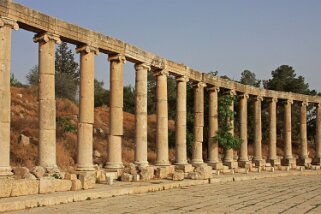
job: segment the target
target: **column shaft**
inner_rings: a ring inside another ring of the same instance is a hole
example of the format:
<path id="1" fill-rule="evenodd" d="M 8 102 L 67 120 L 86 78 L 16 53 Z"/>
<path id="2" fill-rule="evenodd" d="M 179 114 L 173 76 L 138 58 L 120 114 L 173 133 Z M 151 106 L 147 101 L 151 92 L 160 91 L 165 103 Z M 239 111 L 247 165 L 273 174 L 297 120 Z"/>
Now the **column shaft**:
<path id="1" fill-rule="evenodd" d="M 80 104 L 79 112 L 78 133 L 78 146 L 77 171 L 90 171 L 94 170 L 93 163 L 93 134 L 94 112 L 94 55 L 98 53 L 98 49 L 91 47 L 87 46 L 83 46 L 76 49 L 79 54 L 80 52 L 80 92 L 79 96 Z"/>
<path id="2" fill-rule="evenodd" d="M 263 99 L 263 98 L 258 96 L 258 97 L 255 98 L 254 103 L 254 109 L 255 125 L 254 136 L 255 140 L 254 149 L 254 161 L 261 161 L 262 159 L 262 131 L 261 112 L 261 102 Z"/>
<path id="3" fill-rule="evenodd" d="M 249 96 L 246 94 L 244 94 L 240 96 L 240 101 L 239 105 L 240 113 L 240 138 L 242 139 L 242 143 L 240 149 L 240 156 L 239 161 L 242 162 L 247 162 L 249 161 L 248 156 L 248 118 L 247 120 L 248 114 L 248 100 Z"/>
<path id="4" fill-rule="evenodd" d="M 108 139 L 108 148 L 107 155 L 108 153 L 107 162 L 105 168 L 110 169 L 119 169 L 123 168 L 122 157 L 122 147 L 123 125 L 123 77 L 125 58 L 123 55 L 117 54 L 119 55 L 110 55 L 108 59 L 110 62 L 110 107 L 110 116 L 109 121 L 110 127 Z"/>
<path id="5" fill-rule="evenodd" d="M 208 146 L 208 162 L 210 165 L 220 163 L 221 161 L 219 158 L 219 147 L 218 142 L 214 141 L 213 137 L 215 137 L 218 130 L 218 96 L 219 88 L 217 87 L 213 87 L 208 89 L 209 93 L 209 117 Z"/>
<path id="6" fill-rule="evenodd" d="M 135 134 L 135 141 L 136 145 L 135 152 L 135 164 L 142 166 L 148 166 L 147 155 L 147 98 L 147 74 L 150 69 L 149 65 L 139 63 L 135 65 L 136 74 L 135 89 L 136 87 L 135 106 Z"/>
<path id="7" fill-rule="evenodd" d="M 316 151 L 314 159 L 314 163 L 317 164 L 321 164 L 321 105 L 319 102 L 316 106 L 316 137 L 315 141 L 316 147 Z"/>
<path id="8" fill-rule="evenodd" d="M 194 132 L 193 149 L 192 160 L 192 164 L 196 165 L 198 164 L 202 164 L 203 162 L 202 148 L 203 138 L 204 116 L 204 90 L 205 84 L 201 82 L 200 82 L 194 85 Z"/>
<path id="9" fill-rule="evenodd" d="M 163 70 L 161 71 L 160 71 L 155 74 L 156 78 L 157 89 L 156 93 L 157 107 L 156 105 L 157 121 L 156 139 L 157 149 L 157 156 L 156 165 L 159 166 L 163 166 L 170 165 L 169 161 L 168 150 L 168 109 L 167 86 L 167 80 L 168 72 L 164 70 Z"/>
<path id="10" fill-rule="evenodd" d="M 56 111 L 55 88 L 55 44 L 61 42 L 57 35 L 46 33 L 41 34 L 37 34 L 34 38 L 34 42 L 39 42 L 39 162 L 40 166 L 50 169 L 57 168 L 56 161 Z"/>
<path id="11" fill-rule="evenodd" d="M 277 156 L 276 148 L 277 138 L 277 124 L 276 117 L 277 100 L 276 98 L 272 98 L 269 102 L 269 158 L 268 158 L 270 162 L 273 162 L 278 159 Z"/>
<path id="12" fill-rule="evenodd" d="M 288 100 L 285 102 L 284 109 L 284 159 L 291 159 L 293 158 L 292 151 L 292 131 L 291 108 L 293 102 L 292 100 Z"/>
<path id="13" fill-rule="evenodd" d="M 301 123 L 300 124 L 300 130 L 301 148 L 300 157 L 301 159 L 305 159 L 308 158 L 307 143 L 307 104 L 309 103 L 305 102 L 302 102 L 301 106 L 300 119 Z"/>
<path id="14" fill-rule="evenodd" d="M 176 159 L 175 164 L 180 165 L 185 165 L 188 163 L 187 160 L 187 153 L 186 134 L 186 130 L 187 126 L 186 125 L 187 103 L 187 86 L 188 78 L 183 76 L 184 77 L 179 77 L 176 79 L 177 85 L 176 109 L 176 120 L 175 124 L 176 132 Z"/>
<path id="15" fill-rule="evenodd" d="M 18 30 L 18 26 L 15 21 L 4 17 L 0 17 L 0 146 L 1 150 L 0 159 L 0 176 L 8 176 L 12 175 L 10 164 L 10 126 L 11 104 L 10 81 L 11 54 L 11 37 L 12 29 Z"/>

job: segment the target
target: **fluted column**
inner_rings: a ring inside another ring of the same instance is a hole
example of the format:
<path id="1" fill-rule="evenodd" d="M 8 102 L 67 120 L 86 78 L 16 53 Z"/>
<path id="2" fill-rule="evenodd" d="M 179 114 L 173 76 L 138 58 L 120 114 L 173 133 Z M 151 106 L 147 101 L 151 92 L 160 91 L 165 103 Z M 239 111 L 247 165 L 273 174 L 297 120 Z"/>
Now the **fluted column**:
<path id="1" fill-rule="evenodd" d="M 262 128 L 261 109 L 261 102 L 263 101 L 263 97 L 259 96 L 256 96 L 254 100 L 254 109 L 255 125 L 254 136 L 255 140 L 254 147 L 254 157 L 253 159 L 256 166 L 262 166 L 266 163 L 265 162 L 262 158 Z"/>
<path id="2" fill-rule="evenodd" d="M 181 76 L 176 78 L 177 86 L 176 108 L 176 120 L 175 124 L 176 140 L 176 159 L 175 164 L 180 165 L 185 165 L 188 163 L 187 160 L 187 150 L 186 137 L 187 119 L 186 120 L 187 113 L 187 86 L 188 78 L 185 76 Z"/>
<path id="3" fill-rule="evenodd" d="M 156 165 L 159 166 L 165 166 L 170 165 L 169 161 L 168 150 L 168 109 L 167 86 L 167 77 L 169 74 L 166 70 L 162 70 L 155 73 L 157 86 L 156 87 L 156 98 L 157 106 L 156 104 L 157 124 L 156 136 L 157 152 L 157 156 Z"/>
<path id="4" fill-rule="evenodd" d="M 193 145 L 192 164 L 195 165 L 202 164 L 203 162 L 202 149 L 203 137 L 204 117 L 204 88 L 207 84 L 200 82 L 195 84 L 194 85 L 194 136 Z"/>
<path id="5" fill-rule="evenodd" d="M 249 161 L 248 156 L 248 101 L 249 95 L 247 94 L 243 94 L 239 96 L 240 98 L 239 106 L 240 112 L 240 137 L 242 141 L 241 147 L 240 148 L 240 152 L 239 163 L 240 167 L 245 167 L 247 166 Z"/>
<path id="6" fill-rule="evenodd" d="M 315 141 L 316 147 L 316 151 L 313 163 L 319 165 L 321 165 L 321 103 L 318 103 L 316 106 L 316 137 Z"/>
<path id="7" fill-rule="evenodd" d="M 108 144 L 108 151 L 107 162 L 105 168 L 110 169 L 119 169 L 123 168 L 122 157 L 122 147 L 123 125 L 123 80 L 124 64 L 126 60 L 123 55 L 118 54 L 116 55 L 109 55 L 108 59 L 110 62 L 110 113 L 109 124 L 110 126 Z"/>
<path id="8" fill-rule="evenodd" d="M 272 98 L 270 99 L 269 100 L 269 155 L 268 159 L 272 166 L 276 166 L 280 165 L 280 160 L 277 156 L 277 148 L 276 150 L 277 144 L 277 102 L 278 102 L 277 98 Z"/>
<path id="9" fill-rule="evenodd" d="M 208 87 L 209 95 L 209 117 L 208 146 L 208 164 L 212 166 L 215 170 L 216 169 L 222 168 L 222 164 L 220 159 L 219 156 L 219 147 L 218 142 L 214 141 L 213 137 L 215 137 L 218 130 L 218 97 L 219 87 L 210 87 L 209 89 Z"/>
<path id="10" fill-rule="evenodd" d="M 233 149 L 229 149 L 225 151 L 224 164 L 225 165 L 226 165 L 230 168 L 236 168 L 238 167 L 238 163 L 234 161 L 234 151 Z M 234 98 L 236 94 L 237 93 L 233 90 L 231 90 L 225 95 L 231 96 L 233 98 L 230 107 L 229 107 L 232 112 L 234 112 Z M 234 118 L 229 118 L 229 121 L 226 121 L 230 123 L 231 127 L 230 133 L 234 136 Z"/>
<path id="11" fill-rule="evenodd" d="M 135 103 L 135 144 L 136 144 L 135 151 L 135 164 L 143 167 L 148 166 L 147 155 L 147 98 L 147 74 L 150 70 L 150 66 L 144 63 L 135 64 L 136 76 L 135 86 L 136 90 Z"/>
<path id="12" fill-rule="evenodd" d="M 0 177 L 5 176 L 3 177 L 12 175 L 10 164 L 10 126 L 11 104 L 10 81 L 11 54 L 11 37 L 12 29 L 18 30 L 19 27 L 15 21 L 11 19 L 3 17 L 0 17 L 0 148 L 1 152 L 0 157 Z"/>
<path id="13" fill-rule="evenodd" d="M 292 118 L 291 116 L 293 100 L 288 100 L 284 102 L 284 154 L 283 165 L 290 166 L 292 166 L 296 164 L 296 162 L 292 154 Z"/>
<path id="14" fill-rule="evenodd" d="M 79 98 L 80 102 L 79 107 L 78 137 L 78 143 L 77 166 L 77 171 L 94 171 L 93 162 L 93 134 L 94 112 L 94 60 L 95 54 L 98 54 L 98 49 L 90 46 L 85 45 L 77 48 L 75 52 L 80 53 L 80 89 Z"/>
<path id="15" fill-rule="evenodd" d="M 301 104 L 300 121 L 300 144 L 301 142 L 300 151 L 300 156 L 298 161 L 299 165 L 308 166 L 311 164 L 311 160 L 308 156 L 308 152 L 307 133 L 307 109 L 308 103 L 307 101 L 303 101 Z"/>
<path id="16" fill-rule="evenodd" d="M 43 33 L 37 34 L 34 38 L 34 42 L 39 42 L 39 162 L 40 166 L 44 167 L 48 169 L 52 169 L 57 167 L 56 162 L 56 111 L 55 88 L 55 45 L 56 43 L 60 44 L 61 41 L 57 35 L 49 33 Z"/>

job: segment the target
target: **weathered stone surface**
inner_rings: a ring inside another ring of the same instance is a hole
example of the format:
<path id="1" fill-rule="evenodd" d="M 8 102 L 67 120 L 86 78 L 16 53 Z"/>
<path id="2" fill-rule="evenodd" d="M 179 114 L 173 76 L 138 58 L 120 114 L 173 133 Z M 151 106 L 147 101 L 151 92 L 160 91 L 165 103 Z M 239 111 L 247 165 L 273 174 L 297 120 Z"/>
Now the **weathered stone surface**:
<path id="1" fill-rule="evenodd" d="M 175 165 L 175 169 L 179 170 L 183 170 L 182 171 L 187 173 L 192 172 L 194 171 L 194 167 L 190 164 L 186 164 L 184 165 Z"/>
<path id="2" fill-rule="evenodd" d="M 173 179 L 172 177 L 173 181 L 180 181 L 184 180 L 185 174 L 182 170 L 177 170 L 179 171 L 175 171 L 173 174 Z"/>
<path id="3" fill-rule="evenodd" d="M 14 175 L 15 179 L 24 179 L 27 174 L 29 173 L 29 169 L 25 167 L 14 167 L 13 170 Z"/>
<path id="4" fill-rule="evenodd" d="M 54 183 L 55 189 L 54 187 L 55 192 L 61 192 L 70 191 L 72 186 L 72 181 L 70 180 L 60 179 L 56 179 L 55 178 Z"/>
<path id="5" fill-rule="evenodd" d="M 96 179 L 96 177 L 94 173 L 87 173 L 83 174 L 80 174 L 79 176 L 79 180 L 80 180 L 82 184 L 82 188 L 86 190 L 87 189 L 91 189 L 95 187 Z"/>
<path id="6" fill-rule="evenodd" d="M 75 180 L 71 180 L 72 185 L 71 186 L 71 191 L 77 191 L 82 189 L 82 184 L 80 180 L 78 179 L 73 179 Z"/>
<path id="7" fill-rule="evenodd" d="M 27 173 L 24 178 L 27 179 L 36 180 L 37 179 L 36 176 L 30 173 Z"/>
<path id="8" fill-rule="evenodd" d="M 26 146 L 30 144 L 30 138 L 22 134 L 19 136 L 19 138 L 18 143 L 23 145 Z"/>
<path id="9" fill-rule="evenodd" d="M 34 167 L 31 171 L 31 173 L 37 177 L 38 178 L 40 178 L 44 176 L 46 172 L 46 171 L 43 167 L 39 166 Z"/>
<path id="10" fill-rule="evenodd" d="M 76 174 L 66 173 L 65 175 L 65 179 L 68 180 L 76 180 L 77 179 L 77 175 Z"/>
<path id="11" fill-rule="evenodd" d="M 144 167 L 140 168 L 140 176 L 141 180 L 145 181 L 150 180 L 154 178 L 154 167 L 150 167 L 151 166 L 147 167 Z"/>
<path id="12" fill-rule="evenodd" d="M 39 188 L 39 182 L 38 180 L 22 179 L 20 180 L 15 180 L 12 185 L 12 189 L 11 194 L 12 197 L 15 196 L 29 195 L 34 194 L 38 194 Z"/>
<path id="13" fill-rule="evenodd" d="M 132 175 L 128 173 L 124 173 L 121 177 L 121 181 L 126 182 L 132 182 L 133 180 L 133 175 Z"/>
<path id="14" fill-rule="evenodd" d="M 164 167 L 158 167 L 155 172 L 155 178 L 158 178 L 163 179 L 167 178 L 167 177 L 169 173 L 169 172 L 168 168 Z"/>
<path id="15" fill-rule="evenodd" d="M 15 180 L 9 179 L 0 179 L 0 198 L 5 197 L 9 197 L 11 193 L 13 182 Z"/>
<path id="16" fill-rule="evenodd" d="M 51 177 L 43 177 L 39 179 L 39 193 L 41 194 L 46 193 L 50 193 L 55 192 L 55 178 Z"/>
<path id="17" fill-rule="evenodd" d="M 208 179 L 212 177 L 212 167 L 205 165 L 200 165 L 195 168 L 194 172 L 189 173 L 189 177 L 192 179 L 197 180 L 201 180 Z"/>

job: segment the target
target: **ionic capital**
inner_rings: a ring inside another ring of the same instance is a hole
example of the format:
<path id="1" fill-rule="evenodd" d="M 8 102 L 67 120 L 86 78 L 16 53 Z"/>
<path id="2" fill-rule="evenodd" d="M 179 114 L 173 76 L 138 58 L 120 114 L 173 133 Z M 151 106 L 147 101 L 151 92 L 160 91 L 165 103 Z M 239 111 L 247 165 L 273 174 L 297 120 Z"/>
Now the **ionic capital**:
<path id="1" fill-rule="evenodd" d="M 147 72 L 151 70 L 151 66 L 145 63 L 136 63 L 135 66 L 134 65 L 136 71 L 142 70 L 146 70 Z"/>
<path id="2" fill-rule="evenodd" d="M 263 97 L 261 96 L 255 96 L 254 99 L 256 101 L 263 101 Z"/>
<path id="3" fill-rule="evenodd" d="M 202 88 L 206 87 L 206 83 L 200 82 L 198 82 L 194 84 L 193 87 L 196 88 Z"/>
<path id="4" fill-rule="evenodd" d="M 159 70 L 155 72 L 154 71 L 154 75 L 155 77 L 160 76 L 164 76 L 168 77 L 169 76 L 169 72 L 167 70 L 163 69 L 164 70 Z"/>
<path id="5" fill-rule="evenodd" d="M 285 100 L 284 103 L 284 104 L 288 104 L 292 105 L 293 103 L 293 99 L 287 99 L 289 100 Z"/>
<path id="6" fill-rule="evenodd" d="M 314 105 L 318 108 L 321 108 L 321 103 L 317 103 Z"/>
<path id="7" fill-rule="evenodd" d="M 238 95 L 239 98 L 242 99 L 249 99 L 249 94 L 246 93 Z"/>
<path id="8" fill-rule="evenodd" d="M 91 52 L 92 52 L 96 55 L 100 54 L 99 53 L 99 52 L 98 48 L 92 46 L 86 45 L 82 45 L 84 46 L 80 46 L 76 48 L 76 53 L 80 53 L 82 52 L 87 54 Z"/>
<path id="9" fill-rule="evenodd" d="M 35 35 L 33 39 L 33 40 L 35 43 L 42 42 L 46 43 L 50 41 L 54 41 L 57 44 L 61 44 L 61 41 L 59 35 L 54 34 L 46 32 L 47 33 L 40 33 Z"/>
<path id="10" fill-rule="evenodd" d="M 306 100 L 305 100 L 301 102 L 301 106 L 306 106 L 304 107 L 308 106 L 309 102 Z"/>
<path id="11" fill-rule="evenodd" d="M 189 80 L 188 76 L 185 75 L 183 76 L 176 77 L 176 81 L 179 82 L 188 82 Z"/>
<path id="12" fill-rule="evenodd" d="M 278 98 L 274 97 L 270 97 L 272 98 L 266 98 L 269 102 L 276 103 L 278 102 Z"/>
<path id="13" fill-rule="evenodd" d="M 211 86 L 213 87 L 209 87 L 206 89 L 210 92 L 219 92 L 220 90 L 220 88 L 216 86 Z"/>
<path id="14" fill-rule="evenodd" d="M 0 20 L 0 28 L 4 26 L 8 26 L 15 30 L 18 30 L 19 28 L 19 26 L 15 20 L 5 17 L 2 17 L 1 15 Z"/>
<path id="15" fill-rule="evenodd" d="M 232 97 L 236 96 L 236 91 L 233 89 L 231 89 L 227 91 L 224 93 L 225 95 L 234 96 Z"/>
<path id="16" fill-rule="evenodd" d="M 126 63 L 126 59 L 124 55 L 120 54 L 117 54 L 113 55 L 109 55 L 108 57 L 108 61 L 112 62 L 110 61 L 116 61 L 121 62 L 125 64 Z"/>

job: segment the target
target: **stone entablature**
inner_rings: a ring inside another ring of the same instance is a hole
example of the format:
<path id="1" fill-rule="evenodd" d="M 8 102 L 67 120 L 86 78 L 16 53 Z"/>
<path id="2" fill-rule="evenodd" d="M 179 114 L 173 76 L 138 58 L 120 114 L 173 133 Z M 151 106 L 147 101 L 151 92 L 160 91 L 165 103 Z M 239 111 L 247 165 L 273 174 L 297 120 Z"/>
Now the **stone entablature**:
<path id="1" fill-rule="evenodd" d="M 188 76 L 191 81 L 202 82 L 211 85 L 228 89 L 232 89 L 238 92 L 256 96 L 259 95 L 265 97 L 276 97 L 279 99 L 287 99 L 290 97 L 296 101 L 306 101 L 310 103 L 321 103 L 321 98 L 317 96 L 310 96 L 299 94 L 267 90 L 244 85 L 237 82 L 223 79 L 219 77 L 214 77 L 208 74 L 190 68 L 183 64 L 177 63 L 142 49 L 119 40 L 102 34 L 61 20 L 47 15 L 26 7 L 20 4 L 11 2 L 4 0 L 0 0 L 0 16 L 7 17 L 17 21 L 20 27 L 20 28 L 37 33 L 48 32 L 59 35 L 61 40 L 80 46 L 84 44 L 98 48 L 100 52 L 107 54 L 121 54 L 125 56 L 128 61 L 135 63 L 145 63 L 157 69 L 162 69 L 166 68 L 172 74 L 180 76 L 184 75 Z"/>

